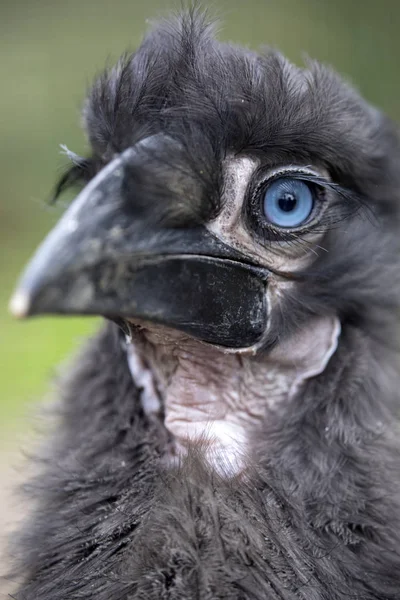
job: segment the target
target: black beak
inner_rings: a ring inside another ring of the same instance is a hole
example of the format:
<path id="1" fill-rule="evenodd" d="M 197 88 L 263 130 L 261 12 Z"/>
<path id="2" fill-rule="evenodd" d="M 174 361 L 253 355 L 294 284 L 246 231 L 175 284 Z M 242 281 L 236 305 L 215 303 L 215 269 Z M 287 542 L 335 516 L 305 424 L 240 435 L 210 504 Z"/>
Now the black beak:
<path id="1" fill-rule="evenodd" d="M 163 227 L 147 215 L 141 219 L 127 209 L 124 194 L 126 170 L 134 165 L 139 166 L 145 155 L 139 151 L 138 145 L 124 152 L 103 168 L 78 196 L 62 218 L 45 240 L 28 266 L 11 301 L 11 310 L 16 317 L 24 317 L 40 314 L 94 314 L 114 318 L 135 318 L 167 325 L 185 332 L 206 342 L 235 349 L 252 347 L 258 344 L 266 333 L 268 317 L 266 290 L 268 274 L 266 270 L 245 262 L 245 257 L 213 236 L 205 227 L 197 226 L 183 228 Z"/>

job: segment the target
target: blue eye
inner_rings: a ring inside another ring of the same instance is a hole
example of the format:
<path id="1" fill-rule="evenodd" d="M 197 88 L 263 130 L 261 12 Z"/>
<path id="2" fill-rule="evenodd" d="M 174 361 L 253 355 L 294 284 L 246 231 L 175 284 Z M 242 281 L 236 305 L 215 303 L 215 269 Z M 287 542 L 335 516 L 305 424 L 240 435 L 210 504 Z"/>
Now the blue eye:
<path id="1" fill-rule="evenodd" d="M 302 225 L 308 218 L 313 210 L 314 202 L 312 191 L 308 185 L 302 180 L 287 177 L 287 178 L 282 177 L 272 182 L 266 190 L 263 202 L 263 206 L 264 214 L 268 221 L 277 226 L 285 228 L 293 228 Z"/>

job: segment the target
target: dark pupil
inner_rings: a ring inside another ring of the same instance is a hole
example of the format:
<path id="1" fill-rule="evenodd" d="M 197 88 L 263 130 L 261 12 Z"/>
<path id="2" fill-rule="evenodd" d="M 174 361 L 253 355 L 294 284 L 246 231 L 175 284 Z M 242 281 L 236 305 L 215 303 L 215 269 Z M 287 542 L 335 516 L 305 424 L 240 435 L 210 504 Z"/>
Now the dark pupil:
<path id="1" fill-rule="evenodd" d="M 297 200 L 296 196 L 292 193 L 288 192 L 286 192 L 282 194 L 283 195 L 279 198 L 278 203 L 279 207 L 282 211 L 287 212 L 294 210 Z"/>

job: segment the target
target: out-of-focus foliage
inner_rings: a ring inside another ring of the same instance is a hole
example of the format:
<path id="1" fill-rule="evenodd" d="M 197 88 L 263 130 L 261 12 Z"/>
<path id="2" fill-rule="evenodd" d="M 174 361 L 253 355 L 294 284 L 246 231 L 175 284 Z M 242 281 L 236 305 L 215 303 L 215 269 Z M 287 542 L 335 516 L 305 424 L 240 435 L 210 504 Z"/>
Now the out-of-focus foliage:
<path id="1" fill-rule="evenodd" d="M 22 323 L 15 322 L 7 315 L 7 302 L 19 272 L 37 244 L 61 214 L 62 206 L 51 208 L 45 203 L 57 174 L 65 161 L 59 154 L 59 144 L 63 143 L 76 152 L 86 154 L 85 140 L 79 128 L 79 113 L 85 90 L 96 73 L 126 49 L 135 49 L 151 19 L 167 14 L 169 7 L 178 5 L 161 0 L 15 0 L 11 2 L 3 0 L 0 4 L 0 349 L 0 438 L 13 429 L 28 405 L 43 394 L 55 366 L 70 353 L 97 324 L 97 320 L 68 318 L 38 319 Z M 221 19 L 220 37 L 255 48 L 264 43 L 277 47 L 296 62 L 302 63 L 305 54 L 331 64 L 356 84 L 370 101 L 380 106 L 394 118 L 400 118 L 400 80 L 398 68 L 400 56 L 400 3 L 395 0 L 254 0 L 212 0 L 210 11 Z"/>

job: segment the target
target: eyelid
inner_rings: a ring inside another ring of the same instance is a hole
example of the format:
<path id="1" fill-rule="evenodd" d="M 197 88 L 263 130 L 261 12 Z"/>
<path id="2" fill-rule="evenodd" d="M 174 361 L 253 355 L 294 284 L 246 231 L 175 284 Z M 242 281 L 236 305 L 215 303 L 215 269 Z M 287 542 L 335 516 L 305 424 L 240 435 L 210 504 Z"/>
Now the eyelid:
<path id="1" fill-rule="evenodd" d="M 302 180 L 314 185 L 325 192 L 333 190 L 336 186 L 329 176 L 327 171 L 323 169 L 319 170 L 309 166 L 290 164 L 292 165 L 282 166 L 270 169 L 261 176 L 259 180 L 255 185 L 251 193 L 251 202 L 254 202 L 258 196 L 259 197 L 262 190 L 266 190 L 273 182 L 280 178 L 289 177 Z M 323 200 L 323 196 L 319 196 L 319 200 Z"/>
<path id="2" fill-rule="evenodd" d="M 267 171 L 259 183 L 256 187 L 255 192 L 257 192 L 261 187 L 266 185 L 279 178 L 289 176 L 300 179 L 304 178 L 305 181 L 309 181 L 324 188 L 325 184 L 328 187 L 332 185 L 331 179 L 326 171 L 319 171 L 309 166 L 289 165 L 287 166 L 274 168 Z"/>
<path id="3" fill-rule="evenodd" d="M 272 177 L 283 176 L 289 173 L 291 174 L 296 173 L 321 177 L 322 173 L 316 169 L 310 166 L 296 165 L 290 165 L 277 167 L 269 169 L 266 173 L 265 179 L 269 179 Z"/>

